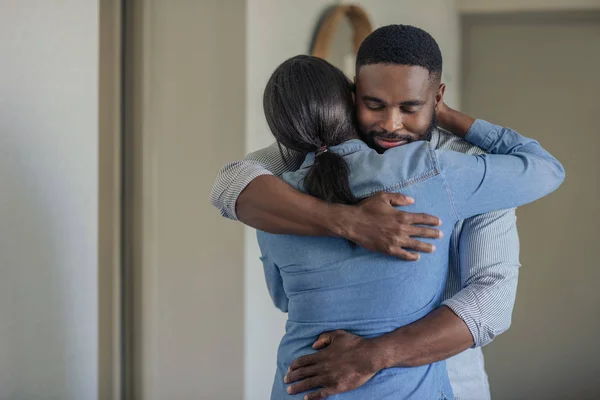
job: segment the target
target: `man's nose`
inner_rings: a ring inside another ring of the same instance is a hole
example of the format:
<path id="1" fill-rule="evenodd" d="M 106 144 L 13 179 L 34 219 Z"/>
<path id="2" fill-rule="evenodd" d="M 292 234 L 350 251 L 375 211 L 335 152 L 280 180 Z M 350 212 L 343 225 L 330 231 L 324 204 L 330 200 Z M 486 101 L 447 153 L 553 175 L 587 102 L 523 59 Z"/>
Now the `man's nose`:
<path id="1" fill-rule="evenodd" d="M 381 123 L 380 127 L 387 132 L 393 132 L 401 130 L 403 127 L 402 116 L 399 110 L 389 110 L 385 115 L 384 119 Z"/>

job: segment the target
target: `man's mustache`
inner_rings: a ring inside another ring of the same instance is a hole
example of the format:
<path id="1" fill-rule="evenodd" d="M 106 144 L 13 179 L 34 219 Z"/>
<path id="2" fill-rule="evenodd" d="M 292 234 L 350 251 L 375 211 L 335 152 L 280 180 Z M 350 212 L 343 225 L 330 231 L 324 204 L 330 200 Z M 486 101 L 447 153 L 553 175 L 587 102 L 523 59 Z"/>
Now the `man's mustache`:
<path id="1" fill-rule="evenodd" d="M 416 139 L 411 136 L 401 134 L 397 134 L 392 132 L 371 130 L 368 133 L 369 136 L 376 137 L 383 139 L 398 140 L 404 140 L 410 142 L 414 141 Z"/>

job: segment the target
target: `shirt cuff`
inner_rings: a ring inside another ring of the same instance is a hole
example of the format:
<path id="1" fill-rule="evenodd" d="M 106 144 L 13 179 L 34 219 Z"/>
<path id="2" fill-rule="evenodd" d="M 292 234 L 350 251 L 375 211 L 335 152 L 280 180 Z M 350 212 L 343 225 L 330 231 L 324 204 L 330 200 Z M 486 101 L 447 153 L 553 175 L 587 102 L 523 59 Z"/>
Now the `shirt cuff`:
<path id="1" fill-rule="evenodd" d="M 482 317 L 476 297 L 469 291 L 464 289 L 449 299 L 445 300 L 442 304 L 448 307 L 460 318 L 464 321 L 472 335 L 474 344 L 473 348 L 482 346 L 481 333 L 481 325 Z"/>
<path id="2" fill-rule="evenodd" d="M 273 175 L 270 171 L 262 167 L 252 164 L 240 168 L 235 175 L 227 180 L 227 182 L 223 182 L 226 186 L 220 193 L 211 192 L 211 203 L 220 210 L 221 215 L 234 221 L 238 221 L 236 210 L 237 199 L 244 189 L 256 178 L 263 175 Z M 219 186 L 217 182 L 214 187 Z"/>
<path id="3" fill-rule="evenodd" d="M 502 130 L 502 127 L 480 119 L 476 119 L 465 136 L 465 140 L 479 147 L 487 152 L 489 152 L 493 145 L 501 134 Z"/>

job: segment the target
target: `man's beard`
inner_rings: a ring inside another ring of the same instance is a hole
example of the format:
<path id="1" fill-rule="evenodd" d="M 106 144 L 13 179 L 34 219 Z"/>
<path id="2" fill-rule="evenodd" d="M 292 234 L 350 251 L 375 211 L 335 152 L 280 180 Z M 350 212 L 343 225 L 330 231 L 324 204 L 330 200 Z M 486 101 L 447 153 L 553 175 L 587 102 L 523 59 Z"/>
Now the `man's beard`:
<path id="1" fill-rule="evenodd" d="M 374 139 L 376 137 L 383 139 L 389 139 L 395 141 L 406 141 L 406 144 L 416 141 L 427 141 L 431 140 L 434 131 L 437 126 L 437 116 L 434 109 L 430 123 L 427 129 L 417 137 L 406 135 L 401 135 L 385 131 L 372 130 L 365 133 L 367 134 L 362 134 L 363 140 L 372 148 L 376 150 L 380 153 L 383 153 L 386 149 L 379 146 Z"/>

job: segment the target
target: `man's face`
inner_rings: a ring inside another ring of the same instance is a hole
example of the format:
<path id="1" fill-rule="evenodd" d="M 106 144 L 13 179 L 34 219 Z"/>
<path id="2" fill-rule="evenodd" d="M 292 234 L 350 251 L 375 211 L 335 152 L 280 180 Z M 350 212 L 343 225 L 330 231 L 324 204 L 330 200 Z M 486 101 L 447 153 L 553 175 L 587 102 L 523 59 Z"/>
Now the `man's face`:
<path id="1" fill-rule="evenodd" d="M 356 103 L 358 124 L 362 139 L 371 147 L 381 153 L 390 148 L 419 140 L 429 140 L 432 132 L 436 125 L 435 106 L 442 97 L 444 88 L 436 78 L 432 80 L 429 71 L 423 67 L 387 64 L 374 64 L 361 67 L 356 80 Z"/>

